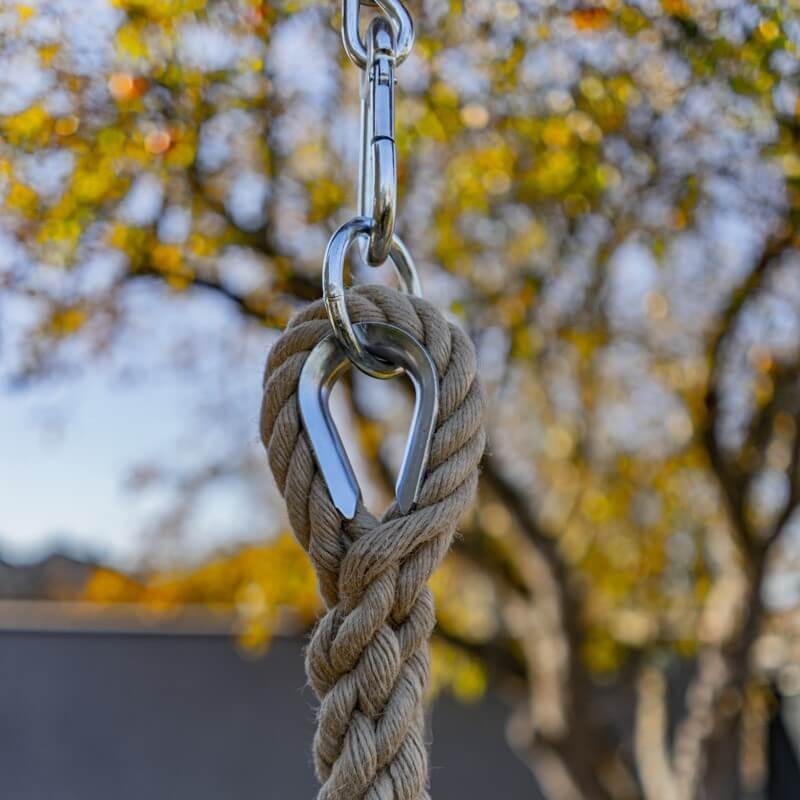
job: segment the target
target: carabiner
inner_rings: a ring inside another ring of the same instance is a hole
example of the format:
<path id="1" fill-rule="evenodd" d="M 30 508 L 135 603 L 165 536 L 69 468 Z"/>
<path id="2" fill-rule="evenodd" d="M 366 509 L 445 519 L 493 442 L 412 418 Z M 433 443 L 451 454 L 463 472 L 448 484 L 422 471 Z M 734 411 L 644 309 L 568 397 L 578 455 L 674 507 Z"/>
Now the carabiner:
<path id="1" fill-rule="evenodd" d="M 396 63 L 400 64 L 406 59 L 413 47 L 415 35 L 413 20 L 402 0 L 375 0 L 375 4 L 391 22 L 395 32 L 397 45 L 396 58 Z M 367 48 L 361 38 L 359 28 L 360 7 L 365 4 L 360 0 L 342 0 L 342 39 L 345 50 L 352 61 L 361 69 L 365 69 L 368 63 L 368 57 Z"/>
<path id="2" fill-rule="evenodd" d="M 323 299 L 334 333 L 352 362 L 363 372 L 373 377 L 384 379 L 398 375 L 402 371 L 400 367 L 393 367 L 374 355 L 364 346 L 352 325 L 346 305 L 344 283 L 344 268 L 347 254 L 354 242 L 361 236 L 369 236 L 374 228 L 374 221 L 364 217 L 355 217 L 337 230 L 329 242 L 324 256 L 322 273 Z M 407 293 L 422 297 L 422 289 L 412 257 L 403 242 L 395 235 L 392 242 L 390 258 L 399 276 L 401 288 Z"/>
<path id="3" fill-rule="evenodd" d="M 363 74 L 361 86 L 361 123 L 362 137 L 359 167 L 358 215 L 372 218 L 375 223 L 364 258 L 369 266 L 378 266 L 385 262 L 390 252 L 395 227 L 397 188 L 397 165 L 395 135 L 395 36 L 391 25 L 385 17 L 379 16 L 372 20 L 367 30 L 368 50 L 368 65 Z"/>
<path id="4" fill-rule="evenodd" d="M 356 329 L 371 353 L 396 367 L 399 372 L 408 375 L 415 389 L 415 404 L 409 436 L 396 485 L 396 499 L 399 510 L 405 514 L 412 509 L 417 500 L 429 458 L 431 443 L 438 415 L 439 399 L 438 375 L 430 354 L 415 338 L 402 329 L 388 323 L 357 323 Z M 350 363 L 348 354 L 334 336 L 329 336 L 316 345 L 306 360 L 299 379 L 298 394 L 301 416 L 317 462 L 335 506 L 346 520 L 354 517 L 360 496 L 360 488 L 330 413 L 328 404 L 331 391 L 336 381 Z"/>

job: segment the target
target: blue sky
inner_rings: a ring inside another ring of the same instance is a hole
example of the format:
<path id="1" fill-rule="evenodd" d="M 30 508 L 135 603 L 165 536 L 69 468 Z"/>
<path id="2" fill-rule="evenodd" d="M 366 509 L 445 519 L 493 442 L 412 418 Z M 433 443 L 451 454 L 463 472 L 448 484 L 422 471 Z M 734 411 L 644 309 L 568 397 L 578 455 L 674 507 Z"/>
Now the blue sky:
<path id="1" fill-rule="evenodd" d="M 170 467 L 192 469 L 225 452 L 258 452 L 257 419 L 262 365 L 272 334 L 244 322 L 225 301 L 199 291 L 188 297 L 176 296 L 153 285 L 134 286 L 125 302 L 121 334 L 107 355 L 81 360 L 82 346 L 65 358 L 72 369 L 61 378 L 45 378 L 19 390 L 10 388 L 6 379 L 0 385 L 0 557 L 16 560 L 34 559 L 57 545 L 128 565 L 147 554 L 149 543 L 143 534 L 174 497 L 167 488 L 138 494 L 124 485 L 132 468 L 143 463 L 161 463 Z M 237 538 L 256 538 L 272 527 L 260 499 L 248 496 L 247 488 L 229 481 L 202 497 L 186 554 L 192 557 Z M 13 361 L 15 323 L 24 312 L 7 298 L 1 308 L 3 337 L 0 352 L 0 378 L 5 379 Z"/>

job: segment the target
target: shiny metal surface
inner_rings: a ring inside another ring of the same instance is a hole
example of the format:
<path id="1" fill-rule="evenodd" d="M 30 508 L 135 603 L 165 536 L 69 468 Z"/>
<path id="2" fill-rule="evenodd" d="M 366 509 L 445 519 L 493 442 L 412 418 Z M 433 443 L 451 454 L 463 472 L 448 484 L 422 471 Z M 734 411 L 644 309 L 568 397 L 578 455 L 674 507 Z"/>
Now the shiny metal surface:
<path id="1" fill-rule="evenodd" d="M 361 119 L 362 137 L 359 168 L 358 215 L 372 218 L 375 223 L 364 258 L 369 266 L 379 266 L 388 258 L 395 226 L 397 198 L 397 166 L 395 136 L 395 37 L 390 21 L 379 15 L 371 21 L 367 31 L 368 51 L 368 64 L 363 74 L 361 88 Z"/>
<path id="2" fill-rule="evenodd" d="M 323 264 L 323 298 L 334 332 L 354 364 L 366 374 L 382 379 L 399 375 L 399 368 L 391 368 L 364 347 L 351 323 L 345 300 L 344 271 L 348 251 L 359 237 L 368 236 L 373 230 L 374 222 L 366 217 L 356 217 L 343 225 L 334 233 L 326 249 Z M 412 257 L 399 237 L 394 236 L 390 252 L 390 258 L 399 276 L 401 287 L 406 293 L 421 296 L 422 290 Z"/>
<path id="3" fill-rule="evenodd" d="M 394 29 L 396 38 L 396 63 L 400 64 L 406 59 L 413 47 L 415 36 L 413 20 L 407 8 L 401 0 L 375 0 L 375 4 L 391 23 Z M 362 3 L 358 0 L 342 0 L 342 38 L 345 50 L 352 61 L 361 69 L 365 69 L 368 63 L 367 47 L 361 38 L 359 27 L 360 11 Z"/>
<path id="4" fill-rule="evenodd" d="M 410 334 L 395 326 L 378 322 L 357 324 L 355 328 L 360 339 L 371 354 L 393 365 L 411 380 L 415 390 L 415 407 L 402 463 L 396 483 L 396 500 L 401 513 L 408 513 L 416 503 L 429 458 L 431 442 L 438 415 L 439 391 L 437 371 L 427 350 Z M 335 382 L 350 364 L 349 355 L 335 336 L 329 336 L 317 345 L 307 359 L 300 376 L 298 394 L 301 415 L 318 465 L 327 485 L 334 505 L 346 519 L 353 519 L 361 494 L 357 480 L 329 410 L 329 397 Z"/>

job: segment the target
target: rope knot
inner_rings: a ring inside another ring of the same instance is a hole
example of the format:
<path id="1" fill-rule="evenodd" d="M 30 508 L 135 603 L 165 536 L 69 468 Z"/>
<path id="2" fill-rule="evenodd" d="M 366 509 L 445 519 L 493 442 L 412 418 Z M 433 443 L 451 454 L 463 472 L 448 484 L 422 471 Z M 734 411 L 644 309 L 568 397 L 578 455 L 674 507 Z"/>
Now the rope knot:
<path id="1" fill-rule="evenodd" d="M 380 286 L 362 286 L 348 292 L 348 306 L 353 322 L 387 322 L 405 329 L 427 348 L 438 370 L 441 403 L 427 471 L 415 509 L 402 515 L 394 504 L 377 520 L 360 503 L 353 521 L 344 521 L 333 505 L 302 425 L 296 393 L 300 372 L 310 351 L 331 331 L 323 304 L 318 300 L 296 315 L 272 349 L 267 362 L 261 418 L 261 434 L 275 480 L 286 501 L 291 525 L 317 571 L 321 593 L 328 609 L 313 633 L 306 657 L 307 674 L 320 702 L 314 751 L 317 774 L 322 784 L 317 800 L 427 800 L 427 756 L 424 737 L 423 699 L 429 672 L 428 642 L 436 621 L 433 601 L 427 581 L 450 547 L 458 521 L 476 492 L 479 462 L 485 445 L 483 394 L 476 375 L 475 351 L 467 336 L 427 301 Z"/>

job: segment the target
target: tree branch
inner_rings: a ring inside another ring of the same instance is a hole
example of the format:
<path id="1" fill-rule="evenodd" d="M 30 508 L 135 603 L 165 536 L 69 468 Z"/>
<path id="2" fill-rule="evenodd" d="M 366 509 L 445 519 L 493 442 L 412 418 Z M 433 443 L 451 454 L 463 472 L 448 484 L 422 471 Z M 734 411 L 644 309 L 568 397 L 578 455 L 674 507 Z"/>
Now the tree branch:
<path id="1" fill-rule="evenodd" d="M 769 551 L 781 536 L 800 502 L 800 400 L 797 383 L 800 370 L 800 363 L 796 363 L 791 366 L 791 371 L 794 382 L 792 389 L 791 405 L 794 406 L 791 410 L 794 421 L 793 439 L 790 458 L 786 473 L 789 484 L 789 494 L 786 504 L 765 541 L 765 551 Z"/>
<path id="2" fill-rule="evenodd" d="M 580 595 L 570 579 L 568 567 L 559 551 L 556 539 L 548 535 L 541 527 L 532 510 L 526 495 L 505 478 L 495 457 L 487 453 L 482 461 L 482 479 L 509 511 L 520 529 L 544 561 L 551 573 L 554 583 L 558 588 L 558 600 L 562 622 L 567 640 L 572 651 L 571 663 L 575 660 L 574 655 L 578 650 L 580 642 Z"/>
<path id="3" fill-rule="evenodd" d="M 733 536 L 745 559 L 745 566 L 748 570 L 756 554 L 757 546 L 747 520 L 744 506 L 748 476 L 732 464 L 726 456 L 719 440 L 716 424 L 719 413 L 719 381 L 722 359 L 728 338 L 736 327 L 741 312 L 748 300 L 762 289 L 776 259 L 789 248 L 794 239 L 794 230 L 788 225 L 768 241 L 753 269 L 740 287 L 734 291 L 719 317 L 719 322 L 710 342 L 710 362 L 709 379 L 704 402 L 706 410 L 705 423 L 701 432 L 710 465 L 720 487 L 727 510 Z"/>
<path id="4" fill-rule="evenodd" d="M 271 313 L 265 308 L 265 303 L 257 298 L 240 295 L 230 290 L 218 281 L 194 275 L 188 278 L 188 285 L 193 288 L 198 288 L 216 293 L 234 305 L 246 317 L 263 324 L 276 324 L 282 322 L 285 315 L 279 312 Z M 302 276 L 291 276 L 280 283 L 278 291 L 286 294 L 293 301 L 311 301 L 321 297 L 321 286 Z M 124 280 L 148 279 L 165 283 L 170 276 L 152 267 L 143 267 L 125 274 Z"/>
<path id="5" fill-rule="evenodd" d="M 719 316 L 719 322 L 711 338 L 709 379 L 704 400 L 706 411 L 702 436 L 712 470 L 721 489 L 733 538 L 742 553 L 747 585 L 742 601 L 745 612 L 741 624 L 729 640 L 708 652 L 716 658 L 714 691 L 706 688 L 709 699 L 709 724 L 697 736 L 696 748 L 702 748 L 702 756 L 695 767 L 704 774 L 683 776 L 692 785 L 698 781 L 716 796 L 735 796 L 739 789 L 739 771 L 730 767 L 738 741 L 741 709 L 725 710 L 721 698 L 726 695 L 741 700 L 750 675 L 752 646 L 759 631 L 763 614 L 762 588 L 769 548 L 779 535 L 799 498 L 793 490 L 788 504 L 769 537 L 759 537 L 747 518 L 746 495 L 754 470 L 734 463 L 726 455 L 718 437 L 717 425 L 720 407 L 719 384 L 723 359 L 729 338 L 736 329 L 742 312 L 748 302 L 763 289 L 776 261 L 794 242 L 794 229 L 788 224 L 768 241 L 748 278 L 735 290 Z M 779 399 L 776 392 L 775 403 L 771 403 L 758 415 L 750 429 L 745 446 L 755 446 L 751 436 L 767 430 L 762 450 L 769 440 Z M 791 460 L 795 474 L 800 456 L 799 445 L 796 438 Z M 702 668 L 686 696 L 703 683 L 704 674 Z M 759 460 L 759 468 L 764 460 L 763 451 Z M 690 716 L 692 704 L 687 701 Z"/>

